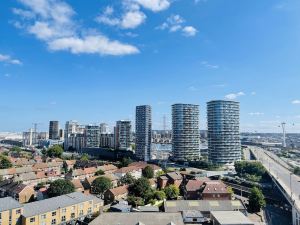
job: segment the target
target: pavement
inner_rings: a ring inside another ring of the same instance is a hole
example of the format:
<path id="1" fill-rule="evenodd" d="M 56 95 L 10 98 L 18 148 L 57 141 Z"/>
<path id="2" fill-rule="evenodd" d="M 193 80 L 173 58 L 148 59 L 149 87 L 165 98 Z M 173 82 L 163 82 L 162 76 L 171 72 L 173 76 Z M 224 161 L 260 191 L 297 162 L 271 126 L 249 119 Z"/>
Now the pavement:
<path id="1" fill-rule="evenodd" d="M 250 147 L 250 148 L 256 156 L 258 160 L 262 163 L 272 176 L 275 178 L 285 191 L 289 197 L 289 200 L 294 204 L 296 208 L 300 211 L 300 180 L 299 176 L 292 174 L 287 165 L 283 164 L 279 157 L 278 157 L 272 153 L 266 151 L 261 148 L 257 147 Z"/>

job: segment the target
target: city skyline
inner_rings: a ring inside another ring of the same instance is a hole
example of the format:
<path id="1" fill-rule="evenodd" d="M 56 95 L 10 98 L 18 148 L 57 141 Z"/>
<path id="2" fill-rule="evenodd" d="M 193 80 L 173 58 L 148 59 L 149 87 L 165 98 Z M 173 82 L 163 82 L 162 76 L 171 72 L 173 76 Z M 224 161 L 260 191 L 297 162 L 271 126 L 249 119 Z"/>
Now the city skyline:
<path id="1" fill-rule="evenodd" d="M 267 0 L 263 2 L 259 1 L 197 1 L 193 0 L 179 1 L 153 1 L 161 4 L 146 5 L 144 1 L 136 1 L 131 5 L 108 1 L 92 1 L 83 9 L 81 3 L 68 1 L 56 0 L 49 4 L 33 5 L 27 0 L 17 1 L 4 1 L 0 10 L 1 17 L 0 64 L 0 96 L 4 96 L 0 104 L 0 131 L 25 131 L 32 127 L 32 123 L 41 123 L 38 129 L 46 131 L 49 120 L 58 120 L 62 125 L 72 118 L 83 124 L 106 122 L 111 126 L 118 120 L 128 119 L 134 122 L 134 107 L 143 104 L 151 105 L 153 113 L 153 129 L 163 129 L 163 116 L 167 114 L 169 130 L 171 126 L 171 105 L 177 103 L 188 103 L 200 105 L 200 129 L 206 129 L 206 101 L 222 99 L 231 99 L 241 102 L 241 131 L 281 132 L 280 123 L 287 122 L 287 132 L 300 132 L 300 96 L 298 90 L 300 68 L 297 60 L 300 48 L 299 15 L 300 4 L 297 0 L 281 1 Z M 55 7 L 61 7 L 63 14 L 53 14 Z M 93 41 L 97 43 L 92 49 L 89 44 Z M 130 20 L 130 16 L 134 16 L 135 20 Z"/>

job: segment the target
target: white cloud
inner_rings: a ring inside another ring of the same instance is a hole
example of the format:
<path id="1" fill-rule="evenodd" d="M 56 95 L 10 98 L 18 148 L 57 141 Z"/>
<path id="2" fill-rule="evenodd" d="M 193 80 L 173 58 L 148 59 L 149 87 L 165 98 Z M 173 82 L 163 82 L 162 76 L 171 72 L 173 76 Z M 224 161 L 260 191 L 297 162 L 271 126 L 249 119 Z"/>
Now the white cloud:
<path id="1" fill-rule="evenodd" d="M 146 17 L 146 15 L 140 11 L 129 11 L 131 12 L 127 12 L 123 17 L 121 23 L 121 27 L 125 29 L 131 28 L 135 28 L 137 27 L 145 21 Z"/>
<path id="2" fill-rule="evenodd" d="M 183 28 L 182 31 L 184 36 L 190 37 L 195 36 L 198 31 L 197 30 L 197 29 L 192 26 L 187 26 Z"/>
<path id="3" fill-rule="evenodd" d="M 151 10 L 155 12 L 162 11 L 168 9 L 170 7 L 171 1 L 169 0 L 132 0 L 132 1 L 137 3 L 143 7 L 147 9 Z"/>
<path id="4" fill-rule="evenodd" d="M 247 113 L 251 116 L 261 116 L 265 114 L 261 112 L 249 112 L 251 113 Z"/>
<path id="5" fill-rule="evenodd" d="M 83 38 L 73 37 L 69 37 L 57 39 L 49 42 L 49 48 L 54 51 L 61 50 L 66 50 L 76 54 L 84 53 L 89 54 L 112 55 L 116 55 L 114 56 L 121 55 L 134 54 L 139 53 L 139 50 L 135 47 L 131 45 L 127 44 L 120 43 L 119 41 L 110 41 L 107 37 L 100 35 L 94 36 L 87 36 Z"/>
<path id="6" fill-rule="evenodd" d="M 26 29 L 26 31 L 33 35 L 37 38 L 45 42 L 50 50 L 55 51 L 65 50 L 75 54 L 84 53 L 89 54 L 112 55 L 122 55 L 135 54 L 140 51 L 134 45 L 125 44 L 115 40 L 112 40 L 96 31 L 89 32 L 86 28 L 80 26 L 72 17 L 76 14 L 73 8 L 62 0 L 19 0 L 28 10 L 26 11 L 33 13 L 35 17 L 29 18 L 27 17 L 25 22 L 19 26 L 18 27 Z M 113 13 L 113 8 L 106 8 L 106 15 Z M 137 23 L 134 19 L 130 21 L 132 26 Z M 23 15 L 20 19 L 24 20 Z M 130 26 L 129 21 L 126 25 Z M 20 12 L 16 14 L 20 16 Z"/>
<path id="7" fill-rule="evenodd" d="M 210 64 L 210 63 L 206 61 L 202 61 L 201 64 L 206 67 L 212 69 L 219 69 L 219 65 Z"/>
<path id="8" fill-rule="evenodd" d="M 294 100 L 293 99 L 292 104 L 300 104 L 300 100 Z"/>
<path id="9" fill-rule="evenodd" d="M 225 96 L 225 99 L 232 100 L 234 100 L 241 96 L 244 96 L 246 94 L 243 92 L 240 92 L 236 93 L 232 93 Z"/>
<path id="10" fill-rule="evenodd" d="M 191 86 L 187 89 L 190 91 L 194 91 L 192 92 L 199 90 L 194 86 Z"/>
<path id="11" fill-rule="evenodd" d="M 133 7 L 131 4 L 130 6 L 126 6 L 126 12 L 121 16 L 123 17 L 119 18 L 113 17 L 114 10 L 111 6 L 107 6 L 102 14 L 95 18 L 98 23 L 102 23 L 111 26 L 117 26 L 123 29 L 133 29 L 141 25 L 146 19 L 146 15 L 138 9 L 140 8 L 138 7 Z"/>
<path id="12" fill-rule="evenodd" d="M 166 21 L 157 27 L 155 28 L 158 29 L 163 30 L 167 30 L 170 32 L 174 32 L 181 31 L 183 36 L 190 37 L 195 36 L 198 31 L 197 30 L 197 29 L 192 26 L 184 26 L 182 25 L 186 22 L 185 21 L 181 16 L 177 14 L 178 15 L 172 15 L 168 17 Z"/>
<path id="13" fill-rule="evenodd" d="M 252 91 L 254 92 L 251 92 L 251 95 L 256 95 L 256 92 Z"/>
<path id="14" fill-rule="evenodd" d="M 0 62 L 7 63 L 5 64 L 10 64 L 21 65 L 22 63 L 20 60 L 12 58 L 12 57 L 8 55 L 0 54 Z"/>

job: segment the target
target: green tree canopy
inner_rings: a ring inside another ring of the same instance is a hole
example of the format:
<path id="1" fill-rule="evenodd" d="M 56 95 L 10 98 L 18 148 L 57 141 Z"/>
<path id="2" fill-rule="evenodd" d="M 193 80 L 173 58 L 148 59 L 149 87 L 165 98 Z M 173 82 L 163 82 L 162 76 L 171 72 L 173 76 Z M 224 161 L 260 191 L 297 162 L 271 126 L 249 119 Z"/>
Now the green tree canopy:
<path id="1" fill-rule="evenodd" d="M 59 158 L 61 157 L 63 152 L 63 148 L 59 145 L 55 145 L 51 147 L 46 151 L 47 156 L 52 157 L 59 157 Z"/>
<path id="2" fill-rule="evenodd" d="M 91 190 L 93 194 L 100 195 L 102 199 L 104 193 L 108 190 L 113 187 L 112 183 L 110 179 L 106 177 L 98 177 L 93 181 L 91 186 Z"/>
<path id="3" fill-rule="evenodd" d="M 150 183 L 148 179 L 143 177 L 138 179 L 134 182 L 134 184 L 130 186 L 130 192 L 135 196 L 144 198 L 152 191 Z"/>
<path id="4" fill-rule="evenodd" d="M 9 159 L 5 156 L 4 155 L 0 155 L 0 169 L 7 169 L 12 167 L 13 166 Z"/>
<path id="5" fill-rule="evenodd" d="M 167 186 L 164 190 L 164 191 L 166 195 L 167 199 L 171 200 L 176 199 L 178 198 L 180 191 L 178 187 L 174 185 L 171 185 Z"/>
<path id="6" fill-rule="evenodd" d="M 158 191 L 154 192 L 154 198 L 158 200 L 162 200 L 166 199 L 166 195 L 164 191 Z"/>
<path id="7" fill-rule="evenodd" d="M 130 195 L 127 199 L 128 203 L 134 207 L 140 206 L 144 206 L 145 204 L 145 202 L 143 198 Z"/>
<path id="8" fill-rule="evenodd" d="M 80 159 L 82 161 L 88 161 L 89 159 L 89 155 L 87 154 L 83 154 Z"/>
<path id="9" fill-rule="evenodd" d="M 75 191 L 75 188 L 72 182 L 68 180 L 60 179 L 51 183 L 48 190 L 48 194 L 50 197 L 54 197 L 62 195 L 71 193 Z"/>
<path id="10" fill-rule="evenodd" d="M 255 187 L 251 189 L 251 192 L 249 198 L 249 210 L 252 212 L 258 212 L 262 209 L 261 208 L 265 207 L 266 203 L 264 197 L 264 196 L 261 190 L 256 187 Z"/>
<path id="11" fill-rule="evenodd" d="M 15 145 L 12 149 L 11 147 L 11 151 L 14 152 L 20 153 L 22 150 L 20 147 L 16 146 Z"/>
<path id="12" fill-rule="evenodd" d="M 266 172 L 266 170 L 263 165 L 259 162 L 240 161 L 239 161 L 235 162 L 235 169 L 238 174 L 246 174 L 259 176 L 263 176 Z"/>
<path id="13" fill-rule="evenodd" d="M 96 176 L 103 175 L 106 173 L 102 170 L 100 168 L 95 174 Z"/>
<path id="14" fill-rule="evenodd" d="M 154 177 L 154 171 L 150 166 L 146 166 L 142 171 L 142 175 L 146 178 L 150 179 Z"/>
<path id="15" fill-rule="evenodd" d="M 136 180 L 130 173 L 126 173 L 119 181 L 120 184 L 123 185 L 130 185 L 134 184 L 135 180 Z"/>

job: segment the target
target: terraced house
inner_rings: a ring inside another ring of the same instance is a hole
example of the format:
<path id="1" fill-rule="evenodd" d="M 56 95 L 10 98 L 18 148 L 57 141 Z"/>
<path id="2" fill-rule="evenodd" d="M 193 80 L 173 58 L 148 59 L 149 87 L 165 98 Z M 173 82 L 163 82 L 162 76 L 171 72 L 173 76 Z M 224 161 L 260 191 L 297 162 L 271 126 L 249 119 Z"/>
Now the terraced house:
<path id="1" fill-rule="evenodd" d="M 7 198 L 1 198 L 0 201 L 0 225 L 21 225 L 21 216 L 23 213 L 23 209 L 21 204 L 17 201 L 10 197 L 5 197 Z"/>
<path id="2" fill-rule="evenodd" d="M 103 205 L 103 201 L 91 195 L 85 195 L 78 192 L 73 193 L 48 199 L 27 204 L 24 205 L 24 212 L 22 216 L 22 225 L 51 225 L 64 224 L 78 221 L 78 220 L 82 221 L 85 217 L 89 217 L 96 213 L 100 211 Z"/>

